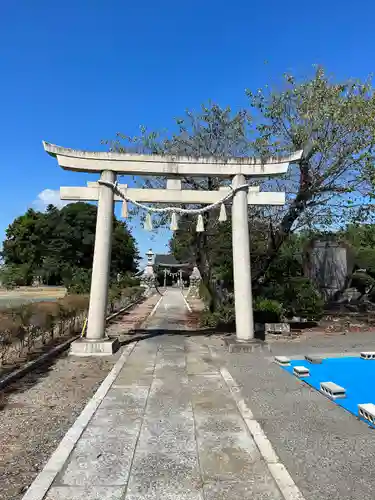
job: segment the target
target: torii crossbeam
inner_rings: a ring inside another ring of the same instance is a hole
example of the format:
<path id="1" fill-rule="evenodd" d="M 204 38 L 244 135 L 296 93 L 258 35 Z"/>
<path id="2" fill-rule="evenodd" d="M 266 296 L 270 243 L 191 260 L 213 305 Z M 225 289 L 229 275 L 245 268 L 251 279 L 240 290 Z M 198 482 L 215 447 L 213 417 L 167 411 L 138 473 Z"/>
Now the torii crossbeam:
<path id="1" fill-rule="evenodd" d="M 248 342 L 254 340 L 254 327 L 252 301 L 249 236 L 248 227 L 248 205 L 285 205 L 285 193 L 277 192 L 261 192 L 258 187 L 245 186 L 247 177 L 253 179 L 287 173 L 289 164 L 299 162 L 302 156 L 302 150 L 283 158 L 272 158 L 266 161 L 253 158 L 231 158 L 227 160 L 219 158 L 203 158 L 132 154 L 108 152 L 89 152 L 64 148 L 43 141 L 45 151 L 56 158 L 61 167 L 68 170 L 87 172 L 101 172 L 100 180 L 107 184 L 89 182 L 87 187 L 61 187 L 60 197 L 65 200 L 88 201 L 98 201 L 98 206 L 87 334 L 85 340 L 75 347 L 73 342 L 71 349 L 72 354 L 88 355 L 109 354 L 116 350 L 116 342 L 110 340 L 105 337 L 105 322 L 108 292 L 112 229 L 113 205 L 114 201 L 123 201 L 123 198 L 116 194 L 111 184 L 115 183 L 117 175 L 151 175 L 168 177 L 167 189 L 145 189 L 129 188 L 125 185 L 117 186 L 130 198 L 136 202 L 147 203 L 212 204 L 218 202 L 231 188 L 222 188 L 217 191 L 182 190 L 180 177 L 207 177 L 212 176 L 232 179 L 231 185 L 234 192 L 232 207 L 232 235 L 236 325 L 236 336 L 238 342 Z"/>

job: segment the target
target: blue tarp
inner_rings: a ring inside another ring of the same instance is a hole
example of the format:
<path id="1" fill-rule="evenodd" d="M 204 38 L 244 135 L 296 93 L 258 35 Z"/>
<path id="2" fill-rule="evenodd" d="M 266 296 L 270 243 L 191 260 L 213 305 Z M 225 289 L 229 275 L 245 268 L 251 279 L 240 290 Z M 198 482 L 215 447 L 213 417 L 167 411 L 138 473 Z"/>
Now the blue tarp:
<path id="1" fill-rule="evenodd" d="M 344 408 L 358 418 L 358 404 L 371 403 L 375 404 L 375 360 L 365 360 L 359 357 L 342 357 L 338 358 L 323 358 L 322 364 L 313 364 L 305 359 L 297 360 L 292 360 L 290 366 L 283 366 L 281 367 L 293 375 L 293 366 L 304 366 L 310 369 L 310 377 L 298 377 L 312 387 L 319 391 L 321 382 L 333 382 L 346 389 L 346 398 L 333 400 L 334 403 Z M 375 428 L 370 422 L 363 420 L 369 425 Z"/>

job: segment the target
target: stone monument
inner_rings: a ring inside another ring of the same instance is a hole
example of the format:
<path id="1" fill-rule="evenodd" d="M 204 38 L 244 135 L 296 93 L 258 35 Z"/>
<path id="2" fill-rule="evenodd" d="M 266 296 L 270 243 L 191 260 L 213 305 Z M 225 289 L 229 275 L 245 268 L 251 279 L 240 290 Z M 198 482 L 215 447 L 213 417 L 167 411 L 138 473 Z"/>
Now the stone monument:
<path id="1" fill-rule="evenodd" d="M 326 300 L 331 300 L 340 292 L 344 290 L 346 284 L 348 273 L 348 259 L 346 247 L 332 240 L 316 240 L 311 243 L 308 252 L 308 262 L 306 268 L 306 273 L 311 280 L 315 283 L 318 288 L 323 294 Z"/>

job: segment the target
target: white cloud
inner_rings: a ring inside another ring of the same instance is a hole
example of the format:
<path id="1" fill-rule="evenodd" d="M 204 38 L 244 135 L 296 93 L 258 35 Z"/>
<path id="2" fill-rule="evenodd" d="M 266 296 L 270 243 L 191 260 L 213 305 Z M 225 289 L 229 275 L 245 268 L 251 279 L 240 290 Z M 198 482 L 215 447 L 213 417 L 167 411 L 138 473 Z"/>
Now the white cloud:
<path id="1" fill-rule="evenodd" d="M 47 206 L 51 204 L 57 207 L 57 208 L 61 208 L 71 202 L 68 201 L 64 201 L 60 199 L 60 195 L 59 190 L 45 189 L 37 195 L 37 197 L 32 204 L 34 208 L 40 211 L 44 211 L 47 207 Z"/>

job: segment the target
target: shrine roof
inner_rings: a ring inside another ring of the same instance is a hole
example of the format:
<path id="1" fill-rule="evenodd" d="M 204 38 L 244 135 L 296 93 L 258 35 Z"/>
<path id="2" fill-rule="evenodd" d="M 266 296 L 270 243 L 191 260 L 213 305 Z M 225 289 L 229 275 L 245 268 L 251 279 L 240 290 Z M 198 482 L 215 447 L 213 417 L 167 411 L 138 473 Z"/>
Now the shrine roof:
<path id="1" fill-rule="evenodd" d="M 172 254 L 156 254 L 155 259 L 155 266 L 166 267 L 185 267 L 191 265 L 188 263 L 182 263 L 178 262 Z"/>

